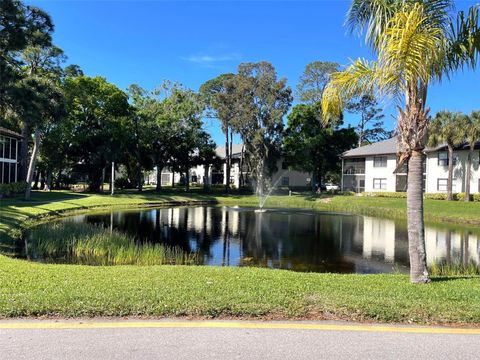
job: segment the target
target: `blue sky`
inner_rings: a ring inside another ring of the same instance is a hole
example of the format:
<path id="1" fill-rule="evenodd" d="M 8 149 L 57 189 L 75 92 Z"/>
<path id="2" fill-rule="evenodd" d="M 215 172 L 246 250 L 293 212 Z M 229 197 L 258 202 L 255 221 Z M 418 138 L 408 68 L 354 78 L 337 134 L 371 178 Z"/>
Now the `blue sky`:
<path id="1" fill-rule="evenodd" d="M 337 62 L 343 65 L 358 57 L 370 58 L 370 54 L 362 39 L 346 33 L 343 23 L 349 1 L 194 1 L 120 1 L 108 0 L 86 1 L 58 0 L 34 0 L 26 2 L 44 8 L 52 17 L 56 26 L 54 42 L 63 49 L 68 57 L 68 63 L 79 64 L 88 76 L 100 75 L 124 90 L 133 82 L 147 89 L 153 89 L 165 79 L 179 82 L 196 91 L 202 83 L 224 72 L 235 72 L 239 62 L 269 61 L 276 67 L 279 77 L 286 77 L 293 90 L 306 64 L 316 60 Z M 467 112 L 480 108 L 480 72 L 465 71 L 457 74 L 451 80 L 432 87 L 429 94 L 429 105 L 433 113 L 444 109 Z M 206 121 L 206 127 L 218 144 L 224 141 L 216 121 Z M 386 102 L 386 122 L 389 129 L 394 126 L 394 107 Z M 457 10 L 466 9 L 477 1 L 457 1 Z M 354 117 L 346 115 L 347 122 L 354 122 Z"/>

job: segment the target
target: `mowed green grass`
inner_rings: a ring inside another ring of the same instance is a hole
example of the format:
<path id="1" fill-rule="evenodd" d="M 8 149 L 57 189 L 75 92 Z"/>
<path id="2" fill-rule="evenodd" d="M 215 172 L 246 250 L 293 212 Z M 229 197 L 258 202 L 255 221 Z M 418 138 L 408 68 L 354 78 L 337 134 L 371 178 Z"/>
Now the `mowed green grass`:
<path id="1" fill-rule="evenodd" d="M 297 273 L 287 271 L 251 268 L 229 268 L 186 266 L 128 266 L 100 267 L 34 264 L 2 257 L 0 261 L 0 317 L 50 316 L 68 317 L 95 316 L 145 316 L 164 317 L 169 316 L 212 317 L 342 319 L 363 321 L 431 323 L 480 323 L 480 278 L 437 278 L 429 285 L 411 285 L 405 275 L 352 275 Z"/>
<path id="2" fill-rule="evenodd" d="M 0 317 L 47 316 L 69 317 L 92 316 L 179 316 L 206 317 L 342 319 L 393 322 L 480 324 L 480 277 L 436 277 L 429 285 L 414 285 L 409 283 L 408 275 L 349 275 L 302 273 L 258 268 L 230 268 L 191 266 L 102 266 L 52 265 L 33 263 L 0 256 Z M 36 217 L 99 208 L 116 208 L 211 201 L 227 205 L 256 206 L 259 202 L 254 196 L 189 194 L 171 191 L 159 195 L 152 192 L 120 194 L 116 196 L 77 194 L 67 192 L 35 193 L 32 201 L 2 200 L 0 204 L 0 236 L 12 235 Z M 398 218 L 405 218 L 405 199 L 338 197 L 328 200 L 299 195 L 290 197 L 276 196 L 269 198 L 266 206 L 294 207 L 333 211 L 347 211 Z M 451 203 L 431 200 L 426 202 L 426 219 L 439 221 L 446 216 L 452 222 L 477 224 L 480 218 L 480 204 Z"/>

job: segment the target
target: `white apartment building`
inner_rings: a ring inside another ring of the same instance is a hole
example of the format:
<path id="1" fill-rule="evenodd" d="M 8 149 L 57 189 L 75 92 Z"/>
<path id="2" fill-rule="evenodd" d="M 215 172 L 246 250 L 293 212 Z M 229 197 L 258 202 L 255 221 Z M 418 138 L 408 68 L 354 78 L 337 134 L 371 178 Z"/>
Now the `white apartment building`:
<path id="1" fill-rule="evenodd" d="M 197 166 L 190 169 L 189 177 L 192 184 L 203 184 L 206 182 L 211 185 L 227 184 L 227 180 L 226 175 L 227 171 L 225 146 L 216 148 L 217 157 L 222 160 L 220 164 L 209 166 L 207 174 L 204 166 Z M 271 180 L 274 185 L 283 187 L 294 188 L 305 188 L 310 187 L 311 174 L 289 169 L 286 163 L 280 159 L 277 164 L 278 171 L 273 174 Z M 238 189 L 242 182 L 249 185 L 251 180 L 247 166 L 244 162 L 245 154 L 245 150 L 243 144 L 232 144 L 232 162 L 229 183 Z M 178 184 L 182 179 L 182 174 L 177 173 L 173 173 L 167 168 L 162 169 L 161 178 L 162 186 L 167 186 L 172 185 L 172 181 Z M 148 183 L 155 183 L 156 179 L 156 168 L 154 173 L 146 179 Z"/>
<path id="2" fill-rule="evenodd" d="M 407 169 L 406 165 L 399 171 L 395 173 L 397 157 L 397 138 L 392 138 L 387 140 L 356 148 L 346 152 L 342 156 L 342 190 L 360 192 L 397 192 L 406 191 L 407 179 Z M 446 145 L 425 149 L 426 159 L 424 166 L 424 192 L 429 193 L 447 193 L 448 167 L 448 153 Z M 465 192 L 465 185 L 466 169 L 469 150 L 468 144 L 455 148 L 453 157 L 454 167 L 452 184 L 454 193 Z M 475 149 L 472 161 L 472 173 L 470 181 L 470 190 L 472 194 L 480 192 L 480 147 Z"/>

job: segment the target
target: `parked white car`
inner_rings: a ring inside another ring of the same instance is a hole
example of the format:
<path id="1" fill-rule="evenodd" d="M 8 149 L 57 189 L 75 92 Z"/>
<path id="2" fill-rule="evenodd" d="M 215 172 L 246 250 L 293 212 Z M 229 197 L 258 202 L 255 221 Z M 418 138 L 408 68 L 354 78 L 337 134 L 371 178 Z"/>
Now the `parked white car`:
<path id="1" fill-rule="evenodd" d="M 329 191 L 334 190 L 338 190 L 340 189 L 339 186 L 332 183 L 326 183 L 325 186 L 326 186 L 326 190 Z"/>

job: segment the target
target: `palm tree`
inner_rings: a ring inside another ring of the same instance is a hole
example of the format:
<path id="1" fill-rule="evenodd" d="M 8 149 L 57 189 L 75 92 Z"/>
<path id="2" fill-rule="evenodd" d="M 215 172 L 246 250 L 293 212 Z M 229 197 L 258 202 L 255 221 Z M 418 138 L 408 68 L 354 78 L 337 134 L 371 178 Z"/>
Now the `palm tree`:
<path id="1" fill-rule="evenodd" d="M 466 178 L 465 191 L 465 201 L 468 202 L 470 201 L 470 186 L 472 166 L 473 157 L 475 145 L 480 141 L 480 111 L 473 111 L 470 115 L 465 117 L 465 125 L 463 128 L 463 130 L 466 135 L 466 140 L 469 146 L 469 152 L 467 160 Z"/>
<path id="2" fill-rule="evenodd" d="M 377 62 L 358 59 L 343 71 L 332 74 L 330 81 L 324 92 L 322 100 L 322 110 L 326 122 L 339 116 L 347 101 L 356 96 L 373 93 L 385 97 L 392 97 L 398 101 L 397 135 L 399 140 L 397 168 L 408 162 L 407 212 L 411 281 L 415 283 L 425 283 L 430 281 L 426 263 L 423 208 L 423 169 L 429 110 L 426 106 L 427 92 L 430 83 L 440 81 L 443 77 L 464 66 L 473 66 L 480 46 L 480 38 L 477 21 L 478 7 L 472 8 L 466 18 L 463 13 L 457 14 L 457 19 L 453 20 L 450 15 L 453 8 L 453 0 L 353 0 L 347 16 L 347 24 L 352 30 L 357 29 L 366 32 L 366 40 L 377 56 Z"/>
<path id="3" fill-rule="evenodd" d="M 448 149 L 448 170 L 447 193 L 447 201 L 453 201 L 453 172 L 454 160 L 453 155 L 454 147 L 462 144 L 465 139 L 465 133 L 464 128 L 462 125 L 465 121 L 465 115 L 459 112 L 454 113 L 447 111 L 442 111 L 437 113 L 433 121 L 430 122 L 429 127 L 429 132 L 428 145 L 433 146 L 437 146 L 442 144 L 446 144 Z"/>

